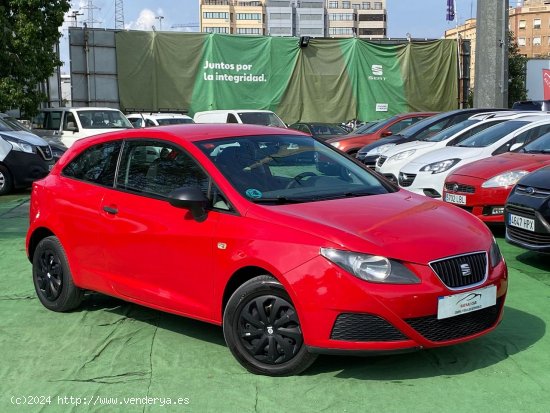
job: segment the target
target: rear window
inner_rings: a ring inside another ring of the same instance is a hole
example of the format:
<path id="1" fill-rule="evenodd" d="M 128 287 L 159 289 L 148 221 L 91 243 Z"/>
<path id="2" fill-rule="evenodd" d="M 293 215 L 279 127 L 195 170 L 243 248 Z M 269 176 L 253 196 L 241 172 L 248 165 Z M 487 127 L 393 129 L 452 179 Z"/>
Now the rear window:
<path id="1" fill-rule="evenodd" d="M 238 114 L 242 122 L 246 124 L 253 124 L 260 125 L 281 127 L 285 128 L 286 126 L 274 113 L 266 112 L 242 112 Z"/>

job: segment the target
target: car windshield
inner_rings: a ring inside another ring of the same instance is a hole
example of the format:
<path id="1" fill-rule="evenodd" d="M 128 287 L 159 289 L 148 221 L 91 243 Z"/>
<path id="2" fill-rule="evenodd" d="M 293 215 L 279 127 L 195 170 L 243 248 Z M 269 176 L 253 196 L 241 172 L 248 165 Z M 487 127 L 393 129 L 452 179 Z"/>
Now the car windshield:
<path id="1" fill-rule="evenodd" d="M 329 136 L 338 135 L 345 135 L 349 133 L 340 126 L 328 124 L 311 124 L 310 127 L 314 135 L 331 135 Z"/>
<path id="2" fill-rule="evenodd" d="M 534 140 L 523 147 L 514 151 L 516 152 L 537 153 L 550 154 L 550 132 L 546 133 L 547 134 L 542 135 Z"/>
<path id="3" fill-rule="evenodd" d="M 14 118 L 9 116 L 1 116 L 0 119 L 0 131 L 29 131 L 26 127 Z"/>
<path id="4" fill-rule="evenodd" d="M 457 147 L 487 147 L 498 141 L 510 133 L 529 123 L 528 121 L 511 120 L 493 126 L 478 133 L 461 142 Z"/>
<path id="5" fill-rule="evenodd" d="M 370 172 L 350 159 L 328 146 L 310 137 L 289 135 L 269 135 L 263 136 L 227 138 L 197 142 L 197 146 L 204 152 L 241 195 L 255 203 L 278 204 L 306 202 L 381 194 L 393 191 L 391 187 L 383 183 Z"/>
<path id="6" fill-rule="evenodd" d="M 439 132 L 434 135 L 428 136 L 421 140 L 432 142 L 440 142 L 450 137 L 459 132 L 467 127 L 480 121 L 477 119 L 467 119 L 463 121 L 449 127 Z"/>
<path id="7" fill-rule="evenodd" d="M 195 122 L 191 119 L 189 118 L 156 118 L 157 121 L 160 126 L 170 125 L 181 124 L 190 124 Z"/>
<path id="8" fill-rule="evenodd" d="M 383 120 L 379 120 L 381 121 L 370 122 L 357 128 L 350 133 L 354 135 L 357 134 L 365 134 L 373 132 L 377 130 L 379 124 L 385 121 Z"/>
<path id="9" fill-rule="evenodd" d="M 387 119 L 383 120 L 382 120 L 373 125 L 365 132 L 361 132 L 355 131 L 353 132 L 354 134 L 359 133 L 363 133 L 363 134 L 376 132 L 382 129 L 397 119 L 398 119 L 398 116 L 394 116 Z"/>
<path id="10" fill-rule="evenodd" d="M 113 110 L 87 110 L 83 111 L 78 111 L 77 113 L 83 128 L 90 129 L 101 129 L 132 128 L 132 124 L 119 111 Z"/>
<path id="11" fill-rule="evenodd" d="M 259 125 L 272 126 L 286 128 L 286 126 L 274 113 L 268 112 L 240 112 L 238 114 L 244 124 L 254 124 Z"/>

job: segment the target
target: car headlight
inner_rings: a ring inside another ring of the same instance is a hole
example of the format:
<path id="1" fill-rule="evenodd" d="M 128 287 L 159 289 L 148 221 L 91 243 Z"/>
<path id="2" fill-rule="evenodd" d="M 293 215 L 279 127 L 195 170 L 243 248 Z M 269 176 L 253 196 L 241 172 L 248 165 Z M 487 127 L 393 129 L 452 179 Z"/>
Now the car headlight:
<path id="1" fill-rule="evenodd" d="M 389 163 L 406 159 L 413 155 L 416 151 L 415 149 L 411 149 L 406 151 L 400 152 L 395 155 L 391 156 L 386 162 L 387 163 Z"/>
<path id="2" fill-rule="evenodd" d="M 13 150 L 18 151 L 29 153 L 35 153 L 35 148 L 30 144 L 22 140 L 15 138 L 11 136 L 3 135 L 1 135 L 2 138 L 12 145 Z"/>
<path id="3" fill-rule="evenodd" d="M 415 284 L 420 283 L 420 279 L 402 264 L 398 262 L 382 256 L 377 256 L 328 248 L 321 248 L 320 253 L 321 255 L 353 275 L 363 280 L 370 282 L 396 284 Z"/>
<path id="4" fill-rule="evenodd" d="M 450 159 L 442 161 L 441 161 L 429 164 L 425 166 L 420 169 L 421 172 L 429 172 L 433 174 L 441 173 L 446 171 L 458 163 L 462 159 Z"/>
<path id="5" fill-rule="evenodd" d="M 505 187 L 509 186 L 514 185 L 519 181 L 519 179 L 528 174 L 530 172 L 523 170 L 518 171 L 509 171 L 493 177 L 486 181 L 481 185 L 484 188 Z"/>
<path id="6" fill-rule="evenodd" d="M 386 152 L 387 151 L 391 148 L 395 146 L 395 144 L 386 144 L 379 146 L 367 152 L 367 155 L 379 155 Z"/>
<path id="7" fill-rule="evenodd" d="M 497 266 L 503 259 L 499 248 L 497 243 L 495 239 L 493 237 L 493 240 L 489 253 L 490 266 L 493 268 Z"/>
<path id="8" fill-rule="evenodd" d="M 331 145 L 339 149 L 340 149 L 341 143 L 342 142 L 337 141 L 339 142 L 332 142 Z"/>

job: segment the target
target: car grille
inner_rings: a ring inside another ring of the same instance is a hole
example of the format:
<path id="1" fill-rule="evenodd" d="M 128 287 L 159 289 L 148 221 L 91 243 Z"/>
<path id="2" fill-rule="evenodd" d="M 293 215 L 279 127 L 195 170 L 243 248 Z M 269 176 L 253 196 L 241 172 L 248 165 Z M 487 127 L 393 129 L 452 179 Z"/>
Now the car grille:
<path id="1" fill-rule="evenodd" d="M 384 164 L 387 159 L 387 157 L 385 156 L 380 156 L 377 161 L 377 166 L 380 167 Z"/>
<path id="2" fill-rule="evenodd" d="M 544 234 L 536 233 L 519 228 L 508 226 L 506 230 L 509 238 L 523 243 L 538 246 L 550 246 L 550 234 Z"/>
<path id="3" fill-rule="evenodd" d="M 403 187 L 407 187 L 412 185 L 416 176 L 416 174 L 408 174 L 401 172 L 399 174 L 399 185 Z"/>
<path id="4" fill-rule="evenodd" d="M 487 275 L 487 256 L 486 252 L 475 253 L 463 255 L 431 262 L 430 266 L 443 283 L 448 287 L 454 289 L 471 286 L 483 282 Z"/>
<path id="5" fill-rule="evenodd" d="M 450 183 L 445 183 L 445 188 L 447 191 L 465 193 L 471 193 L 471 194 L 475 193 L 475 188 L 474 186 L 457 183 L 453 182 L 448 182 Z"/>
<path id="6" fill-rule="evenodd" d="M 512 205 L 508 205 L 506 206 L 506 210 L 510 213 L 522 216 L 528 218 L 536 220 L 536 217 L 534 211 L 530 209 L 519 208 L 515 207 Z"/>
<path id="7" fill-rule="evenodd" d="M 44 160 L 51 160 L 53 157 L 52 151 L 50 146 L 48 145 L 44 145 L 46 146 L 37 146 L 38 151 Z"/>
<path id="8" fill-rule="evenodd" d="M 385 320 L 377 316 L 369 314 L 343 313 L 338 316 L 334 324 L 331 334 L 331 339 L 335 340 L 354 341 L 373 341 L 377 342 L 384 341 L 400 341 L 407 340 L 407 337 Z"/>
<path id="9" fill-rule="evenodd" d="M 545 189 L 536 188 L 527 186 L 519 185 L 518 184 L 515 188 L 515 192 L 523 195 L 536 197 L 541 198 L 545 198 L 549 196 L 550 196 L 550 191 Z"/>
<path id="10" fill-rule="evenodd" d="M 479 333 L 494 326 L 497 321 L 503 302 L 503 296 L 497 299 L 496 305 L 469 313 L 439 320 L 436 316 L 431 316 L 407 319 L 405 321 L 413 328 L 430 341 L 439 342 L 462 338 Z"/>

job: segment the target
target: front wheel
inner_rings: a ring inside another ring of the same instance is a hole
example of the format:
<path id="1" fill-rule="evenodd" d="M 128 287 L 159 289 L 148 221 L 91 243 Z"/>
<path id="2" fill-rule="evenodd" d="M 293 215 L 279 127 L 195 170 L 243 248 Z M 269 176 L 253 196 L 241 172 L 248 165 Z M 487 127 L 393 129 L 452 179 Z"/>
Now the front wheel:
<path id="1" fill-rule="evenodd" d="M 12 189 L 13 185 L 12 178 L 12 176 L 10 172 L 5 166 L 1 165 L 0 166 L 0 195 L 4 195 L 9 193 Z"/>
<path id="2" fill-rule="evenodd" d="M 288 294 L 280 283 L 271 276 L 263 275 L 252 279 L 243 284 L 232 294 L 224 311 L 223 324 L 224 337 L 229 348 L 237 360 L 251 373 L 273 376 L 284 376 L 298 374 L 310 366 L 316 358 L 315 354 L 309 353 L 303 341 L 303 337 L 298 316 Z"/>
<path id="3" fill-rule="evenodd" d="M 54 236 L 50 236 L 43 239 L 39 242 L 33 256 L 33 281 L 37 295 L 41 303 L 47 308 L 53 311 L 62 312 L 73 310 L 80 305 L 83 297 L 83 291 L 74 285 L 66 254 L 58 238 Z"/>

